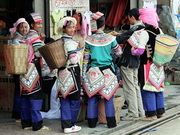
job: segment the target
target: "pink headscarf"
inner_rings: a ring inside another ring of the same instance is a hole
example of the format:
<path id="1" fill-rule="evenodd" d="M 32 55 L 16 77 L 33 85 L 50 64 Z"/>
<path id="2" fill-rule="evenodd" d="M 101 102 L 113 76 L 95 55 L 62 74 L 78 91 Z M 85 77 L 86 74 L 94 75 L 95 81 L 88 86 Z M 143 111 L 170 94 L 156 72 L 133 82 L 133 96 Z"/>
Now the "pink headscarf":
<path id="1" fill-rule="evenodd" d="M 28 32 L 30 28 L 29 29 L 29 25 L 28 22 L 24 19 L 26 18 L 20 18 L 12 25 L 15 27 L 11 28 L 10 29 L 9 31 L 12 37 L 13 35 L 17 30 L 17 27 L 19 24 L 24 22 L 28 24 Z"/>
<path id="2" fill-rule="evenodd" d="M 139 19 L 143 21 L 143 22 L 153 26 L 156 28 L 160 27 L 158 25 L 158 21 L 160 20 L 156 12 L 156 8 L 142 8 L 144 9 L 139 9 L 139 13 L 140 13 Z"/>

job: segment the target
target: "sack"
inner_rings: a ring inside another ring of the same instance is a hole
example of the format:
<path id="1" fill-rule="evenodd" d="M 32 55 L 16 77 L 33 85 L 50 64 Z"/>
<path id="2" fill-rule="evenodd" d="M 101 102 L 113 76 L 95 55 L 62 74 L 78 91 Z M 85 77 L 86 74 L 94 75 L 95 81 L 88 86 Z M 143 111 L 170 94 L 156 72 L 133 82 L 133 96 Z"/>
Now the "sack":
<path id="1" fill-rule="evenodd" d="M 59 68 L 65 65 L 66 65 L 66 58 L 64 50 L 64 41 L 62 39 L 58 39 L 58 40 L 49 43 L 44 46 L 40 47 L 39 50 L 41 54 L 50 68 L 52 69 Z"/>
<path id="2" fill-rule="evenodd" d="M 179 41 L 175 38 L 171 36 L 164 34 L 159 34 L 156 36 L 155 47 L 153 58 L 153 63 L 154 63 L 159 66 L 162 66 L 171 61 L 179 45 Z"/>

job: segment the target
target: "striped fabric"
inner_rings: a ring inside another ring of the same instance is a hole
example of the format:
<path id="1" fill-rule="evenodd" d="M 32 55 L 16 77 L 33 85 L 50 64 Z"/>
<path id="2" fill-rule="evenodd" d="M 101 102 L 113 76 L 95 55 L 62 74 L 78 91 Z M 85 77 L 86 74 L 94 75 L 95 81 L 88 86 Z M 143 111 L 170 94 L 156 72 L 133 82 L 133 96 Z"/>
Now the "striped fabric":
<path id="1" fill-rule="evenodd" d="M 35 30 L 30 30 L 30 31 L 27 36 L 27 40 L 28 44 L 32 45 L 32 46 L 34 50 L 34 52 L 37 52 L 39 50 L 37 49 L 41 47 L 44 46 L 44 44 L 42 40 L 40 40 L 40 36 L 38 34 Z"/>
<path id="2" fill-rule="evenodd" d="M 42 19 L 39 13 L 32 13 L 29 15 L 31 15 L 35 23 L 38 22 L 42 22 Z"/>
<path id="3" fill-rule="evenodd" d="M 115 40 L 115 37 L 111 35 L 103 33 L 104 34 L 97 34 L 99 33 L 91 35 L 86 38 L 86 43 L 96 46 L 104 46 L 108 45 Z"/>
<path id="4" fill-rule="evenodd" d="M 98 11 L 99 12 L 94 13 L 92 17 L 94 20 L 97 20 L 104 15 L 104 14 Z"/>
<path id="5" fill-rule="evenodd" d="M 93 32 L 97 31 L 97 24 L 96 20 L 92 19 L 90 22 L 91 28 L 92 33 Z"/>

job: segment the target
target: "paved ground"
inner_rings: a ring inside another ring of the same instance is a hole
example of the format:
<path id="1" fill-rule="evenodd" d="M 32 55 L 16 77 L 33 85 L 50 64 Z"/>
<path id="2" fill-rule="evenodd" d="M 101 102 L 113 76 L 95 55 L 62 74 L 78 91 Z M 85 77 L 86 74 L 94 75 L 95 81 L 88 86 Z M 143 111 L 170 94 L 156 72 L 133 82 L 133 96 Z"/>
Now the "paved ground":
<path id="1" fill-rule="evenodd" d="M 11 113 L 4 112 L 0 112 L 0 135 L 54 135 L 65 134 L 61 131 L 60 120 L 56 119 L 54 120 L 44 119 L 44 125 L 51 127 L 52 129 L 51 131 L 41 132 L 37 132 L 29 130 L 23 130 L 20 123 L 15 123 L 13 119 L 11 117 Z M 117 125 L 117 127 L 111 129 L 107 128 L 105 124 L 98 124 L 97 127 L 92 129 L 87 127 L 87 121 L 83 121 L 76 124 L 82 126 L 82 130 L 80 132 L 76 133 L 71 133 L 71 135 L 97 135 L 121 135 L 133 129 L 141 126 L 148 123 L 149 122 L 139 121 L 120 121 Z M 176 111 L 180 111 L 180 85 L 170 85 L 172 86 L 167 86 L 165 92 L 165 99 L 166 113 L 167 115 L 172 113 Z M 118 89 L 120 90 L 117 93 L 117 95 L 122 95 L 122 89 Z M 121 115 L 123 115 L 125 114 L 127 110 L 121 110 Z"/>

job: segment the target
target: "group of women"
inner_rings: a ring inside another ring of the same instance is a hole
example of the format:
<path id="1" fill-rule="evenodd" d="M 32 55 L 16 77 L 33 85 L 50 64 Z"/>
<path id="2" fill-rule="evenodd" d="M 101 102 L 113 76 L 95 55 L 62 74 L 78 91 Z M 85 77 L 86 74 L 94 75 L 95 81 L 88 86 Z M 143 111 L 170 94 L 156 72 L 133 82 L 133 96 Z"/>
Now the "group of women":
<path id="1" fill-rule="evenodd" d="M 59 29 L 62 35 L 62 38 L 64 42 L 64 49 L 67 62 L 65 66 L 59 68 L 57 74 L 57 97 L 59 97 L 61 104 L 61 125 L 64 133 L 68 133 L 77 132 L 81 130 L 80 126 L 75 125 L 80 107 L 80 98 L 81 88 L 82 86 L 87 97 L 87 116 L 88 126 L 91 128 L 95 128 L 98 121 L 98 100 L 100 96 L 104 98 L 105 110 L 107 125 L 108 128 L 116 127 L 115 111 L 113 99 L 116 91 L 119 87 L 111 55 L 112 51 L 119 57 L 123 54 L 122 49 L 117 42 L 116 37 L 112 35 L 104 33 L 105 25 L 105 18 L 103 14 L 99 12 L 97 12 L 91 15 L 92 21 L 92 25 L 94 32 L 93 34 L 86 37 L 84 47 L 83 42 L 78 42 L 73 39 L 73 37 L 76 33 L 76 26 L 77 22 L 75 18 L 71 17 L 64 17 L 59 24 Z M 40 33 L 42 26 L 42 21 L 41 16 L 37 13 L 32 13 L 26 19 L 21 18 L 14 24 L 14 28 L 10 29 L 11 35 L 13 35 L 13 44 L 29 44 L 28 61 L 28 68 L 26 75 L 20 75 L 19 78 L 21 88 L 20 109 L 21 121 L 23 129 L 31 129 L 35 131 L 50 130 L 50 128 L 42 125 L 43 121 L 40 112 L 42 104 L 42 96 L 41 81 L 42 77 L 48 75 L 51 71 L 38 50 L 38 48 L 44 46 L 43 38 L 44 36 Z M 142 97 L 147 118 L 156 115 L 161 116 L 164 112 L 163 100 L 160 105 L 157 100 L 161 99 L 159 97 L 163 98 L 162 94 L 154 92 L 147 92 L 145 89 L 142 93 Z M 155 39 L 153 35 L 152 39 L 150 34 L 149 38 L 145 38 L 148 40 L 143 42 L 145 46 L 147 42 L 154 46 Z M 159 30 L 153 24 L 149 24 L 147 28 L 152 28 L 158 34 Z M 136 51 L 137 48 L 132 48 L 136 53 L 133 54 L 139 55 Z M 148 103 L 154 103 L 153 107 Z M 142 52 L 146 52 L 145 48 Z M 31 74 L 27 77 L 27 74 Z"/>

